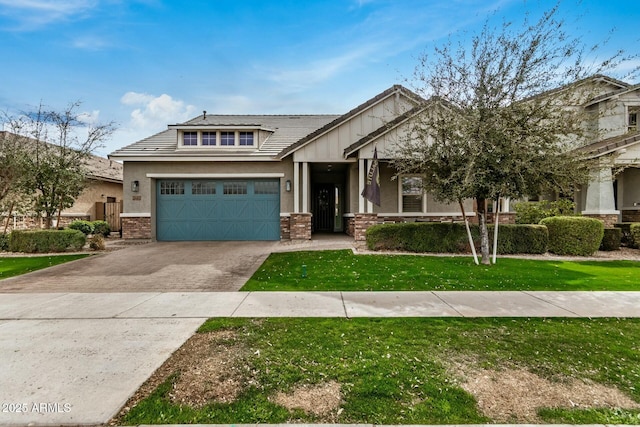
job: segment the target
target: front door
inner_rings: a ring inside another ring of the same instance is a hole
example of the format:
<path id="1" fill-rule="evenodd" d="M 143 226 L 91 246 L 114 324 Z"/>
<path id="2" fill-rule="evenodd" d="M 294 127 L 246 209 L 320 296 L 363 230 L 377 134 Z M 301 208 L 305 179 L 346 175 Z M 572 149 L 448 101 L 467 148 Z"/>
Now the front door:
<path id="1" fill-rule="evenodd" d="M 312 218 L 313 232 L 334 232 L 335 202 L 335 184 L 324 184 L 315 184 L 313 188 L 312 201 Z"/>

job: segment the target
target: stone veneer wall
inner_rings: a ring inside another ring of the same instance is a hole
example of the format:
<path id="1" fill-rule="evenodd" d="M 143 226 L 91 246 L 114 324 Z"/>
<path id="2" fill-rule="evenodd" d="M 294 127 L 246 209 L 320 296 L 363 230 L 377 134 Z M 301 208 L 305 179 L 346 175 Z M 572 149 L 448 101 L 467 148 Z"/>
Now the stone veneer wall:
<path id="1" fill-rule="evenodd" d="M 290 213 L 290 224 L 289 228 L 290 232 L 290 240 L 311 240 L 311 213 Z"/>
<path id="2" fill-rule="evenodd" d="M 347 218 L 346 227 L 346 234 L 349 236 L 354 237 L 355 235 L 355 218 L 353 217 L 349 217 Z"/>
<path id="3" fill-rule="evenodd" d="M 378 223 L 378 215 L 375 213 L 356 213 L 354 220 L 354 237 L 356 242 L 366 241 L 366 231 L 369 227 Z"/>
<path id="4" fill-rule="evenodd" d="M 618 223 L 618 215 L 616 214 L 584 214 L 583 216 L 597 219 L 602 220 L 604 223 L 605 228 L 613 228 L 616 223 Z"/>
<path id="5" fill-rule="evenodd" d="M 280 239 L 283 240 L 288 240 L 291 238 L 290 231 L 290 216 L 281 216 L 280 219 Z"/>
<path id="6" fill-rule="evenodd" d="M 622 222 L 640 222 L 640 210 L 623 210 L 622 213 Z"/>
<path id="7" fill-rule="evenodd" d="M 151 217 L 122 217 L 122 237 L 125 239 L 151 239 Z"/>

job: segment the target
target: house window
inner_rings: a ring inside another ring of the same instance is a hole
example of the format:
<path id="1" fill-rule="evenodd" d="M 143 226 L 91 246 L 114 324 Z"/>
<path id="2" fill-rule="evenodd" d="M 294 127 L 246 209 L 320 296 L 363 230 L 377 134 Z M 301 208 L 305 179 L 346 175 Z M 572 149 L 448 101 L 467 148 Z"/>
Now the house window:
<path id="1" fill-rule="evenodd" d="M 640 106 L 629 106 L 628 109 L 627 120 L 628 132 L 634 132 L 638 130 L 638 114 L 640 111 Z"/>
<path id="2" fill-rule="evenodd" d="M 275 181 L 256 181 L 254 185 L 254 194 L 279 194 L 279 182 Z"/>
<path id="3" fill-rule="evenodd" d="M 216 144 L 216 133 L 215 131 L 213 132 L 203 132 L 202 135 L 202 145 L 205 146 L 215 146 Z"/>
<path id="4" fill-rule="evenodd" d="M 184 182 L 178 181 L 162 181 L 160 184 L 160 195 L 184 195 Z"/>
<path id="5" fill-rule="evenodd" d="M 404 176 L 400 178 L 401 190 L 401 212 L 423 212 L 424 193 L 423 186 L 423 178 L 418 176 Z"/>
<path id="6" fill-rule="evenodd" d="M 206 182 L 194 182 L 192 186 L 192 195 L 216 195 L 216 183 L 213 181 L 208 181 Z"/>
<path id="7" fill-rule="evenodd" d="M 188 132 L 184 132 L 183 137 L 183 145 L 186 146 L 196 146 L 198 145 L 198 141 L 197 132 L 194 132 L 190 131 Z"/>
<path id="8" fill-rule="evenodd" d="M 220 145 L 223 146 L 234 146 L 235 144 L 235 132 L 226 131 L 222 131 L 220 134 Z"/>
<path id="9" fill-rule="evenodd" d="M 242 195 L 247 194 L 247 182 L 225 182 L 223 185 L 223 193 L 226 195 Z"/>
<path id="10" fill-rule="evenodd" d="M 253 132 L 246 132 L 242 131 L 244 132 L 239 132 L 239 145 L 242 146 L 253 146 L 254 144 L 254 136 Z"/>

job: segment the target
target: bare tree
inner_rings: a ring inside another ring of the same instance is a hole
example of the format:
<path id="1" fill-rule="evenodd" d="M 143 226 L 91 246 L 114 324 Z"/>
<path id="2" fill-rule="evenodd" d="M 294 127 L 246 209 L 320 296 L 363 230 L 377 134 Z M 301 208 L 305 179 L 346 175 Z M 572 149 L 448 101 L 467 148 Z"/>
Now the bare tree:
<path id="1" fill-rule="evenodd" d="M 7 118 L 5 126 L 15 134 L 28 153 L 24 158 L 24 175 L 21 180 L 22 193 L 34 195 L 34 211 L 45 216 L 45 228 L 50 228 L 55 213 L 71 206 L 87 184 L 86 177 L 86 161 L 93 151 L 100 146 L 115 130 L 114 123 L 98 124 L 86 123 L 78 110 L 81 104 L 75 101 L 62 111 L 47 109 L 41 103 L 35 111 Z"/>
<path id="2" fill-rule="evenodd" d="M 557 5 L 532 24 L 526 17 L 521 28 L 517 29 L 509 21 L 495 28 L 487 22 L 479 33 L 472 37 L 470 45 L 447 43 L 422 57 L 415 73 L 415 90 L 432 103 L 427 113 L 416 118 L 409 133 L 396 146 L 394 164 L 399 173 L 423 173 L 425 190 L 432 192 L 439 201 L 456 202 L 469 198 L 474 199 L 480 226 L 482 263 L 489 264 L 489 240 L 486 222 L 486 202 L 502 197 L 519 198 L 549 192 L 570 194 L 577 184 L 586 183 L 589 165 L 571 149 L 585 142 L 590 130 L 584 126 L 587 114 L 580 104 L 596 94 L 600 87 L 588 76 L 615 66 L 627 59 L 621 51 L 596 65 L 585 66 L 586 58 L 592 56 L 597 49 L 586 50 L 577 38 L 571 38 L 564 32 Z"/>

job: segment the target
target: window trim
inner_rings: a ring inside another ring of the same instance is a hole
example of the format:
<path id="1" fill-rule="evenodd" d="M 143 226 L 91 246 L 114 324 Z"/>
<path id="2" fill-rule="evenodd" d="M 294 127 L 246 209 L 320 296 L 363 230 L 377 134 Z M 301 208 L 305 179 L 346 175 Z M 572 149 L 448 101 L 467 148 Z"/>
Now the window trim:
<path id="1" fill-rule="evenodd" d="M 417 212 L 405 212 L 403 208 L 403 178 L 419 178 L 424 179 L 424 176 L 419 174 L 400 174 L 398 181 L 398 211 L 399 213 L 419 215 L 427 212 L 427 197 L 426 191 L 422 188 L 421 199 L 421 211 Z"/>
<path id="2" fill-rule="evenodd" d="M 640 124 L 639 120 L 640 118 L 640 105 L 636 104 L 628 104 L 626 107 L 625 123 L 626 125 L 626 132 L 635 132 L 640 130 Z M 630 122 L 630 116 L 632 112 L 635 112 L 636 118 L 636 122 L 633 128 Z"/>
<path id="3" fill-rule="evenodd" d="M 258 148 L 258 136 L 255 129 L 244 129 L 199 129 L 195 130 L 187 129 L 181 129 L 178 134 L 178 149 L 216 149 L 221 150 L 229 149 L 244 150 L 254 150 Z M 188 133 L 196 133 L 197 136 L 196 141 L 197 141 L 196 145 L 185 145 L 185 135 Z M 215 134 L 215 144 L 204 145 L 204 132 Z M 222 141 L 223 133 L 229 133 L 233 134 L 233 145 L 222 145 Z M 241 145 L 241 134 L 251 134 L 251 145 Z"/>

